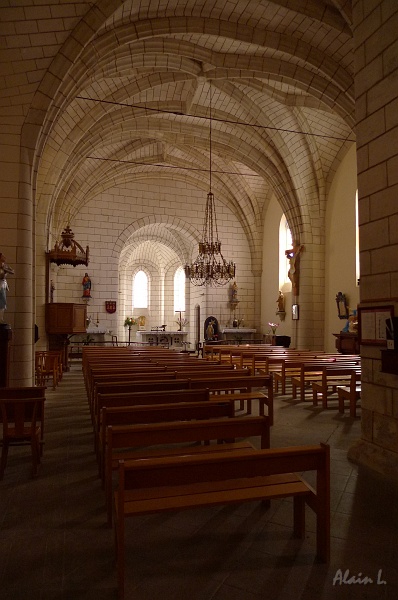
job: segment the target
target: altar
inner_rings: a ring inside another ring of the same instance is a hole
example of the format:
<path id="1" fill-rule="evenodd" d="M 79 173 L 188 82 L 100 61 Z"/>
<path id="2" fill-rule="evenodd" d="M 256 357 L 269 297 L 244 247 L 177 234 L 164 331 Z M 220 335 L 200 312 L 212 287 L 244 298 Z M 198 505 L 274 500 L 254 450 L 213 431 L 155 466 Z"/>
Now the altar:
<path id="1" fill-rule="evenodd" d="M 183 331 L 160 331 L 142 330 L 138 330 L 136 333 L 137 340 L 152 345 L 166 345 L 166 343 L 169 347 L 178 346 L 183 346 L 187 336 L 189 332 Z"/>
<path id="2" fill-rule="evenodd" d="M 257 330 L 250 328 L 244 328 L 234 327 L 232 328 L 224 328 L 221 332 L 223 336 L 223 340 L 236 340 L 238 337 L 246 341 L 248 340 L 252 341 Z"/>

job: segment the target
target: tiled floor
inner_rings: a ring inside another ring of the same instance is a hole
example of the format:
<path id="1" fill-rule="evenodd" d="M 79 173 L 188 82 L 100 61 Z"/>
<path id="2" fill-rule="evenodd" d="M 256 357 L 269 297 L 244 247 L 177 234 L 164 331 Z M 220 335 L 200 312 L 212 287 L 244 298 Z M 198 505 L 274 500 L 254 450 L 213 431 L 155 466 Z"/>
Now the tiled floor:
<path id="1" fill-rule="evenodd" d="M 346 460 L 346 451 L 360 433 L 360 421 L 339 416 L 336 409 L 313 409 L 311 404 L 294 403 L 287 396 L 275 399 L 275 424 L 272 431 L 272 446 L 325 442 L 331 444 L 332 462 L 332 534 L 331 563 L 327 566 L 315 562 L 314 520 L 308 511 L 308 533 L 304 542 L 292 538 L 292 509 L 290 501 L 278 501 L 266 512 L 256 503 L 133 519 L 128 523 L 127 550 L 126 600 L 291 600 L 364 598 L 397 600 L 398 594 L 398 491 L 396 485 L 377 474 L 358 468 Z M 4 478 L 0 485 L 0 600 L 108 600 L 117 598 L 113 532 L 106 525 L 103 491 L 98 478 L 88 409 L 79 365 L 75 364 L 55 391 L 47 391 L 45 445 L 42 467 L 36 480 L 31 480 L 28 448 L 12 448 Z M 363 581 L 366 576 L 368 583 L 349 583 L 350 576 Z"/>

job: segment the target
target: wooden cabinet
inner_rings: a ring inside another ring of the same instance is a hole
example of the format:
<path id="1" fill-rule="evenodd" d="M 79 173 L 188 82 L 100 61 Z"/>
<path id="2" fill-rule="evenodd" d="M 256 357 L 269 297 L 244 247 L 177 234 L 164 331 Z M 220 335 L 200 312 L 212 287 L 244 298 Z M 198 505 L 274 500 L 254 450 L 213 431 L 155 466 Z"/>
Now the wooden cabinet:
<path id="1" fill-rule="evenodd" d="M 49 334 L 63 334 L 86 333 L 86 324 L 87 308 L 85 304 L 63 303 L 50 303 L 46 305 L 46 332 Z"/>
<path id="2" fill-rule="evenodd" d="M 360 350 L 358 335 L 357 333 L 347 333 L 341 332 L 339 333 L 333 334 L 336 338 L 336 348 L 340 353 L 345 354 L 359 354 Z"/>

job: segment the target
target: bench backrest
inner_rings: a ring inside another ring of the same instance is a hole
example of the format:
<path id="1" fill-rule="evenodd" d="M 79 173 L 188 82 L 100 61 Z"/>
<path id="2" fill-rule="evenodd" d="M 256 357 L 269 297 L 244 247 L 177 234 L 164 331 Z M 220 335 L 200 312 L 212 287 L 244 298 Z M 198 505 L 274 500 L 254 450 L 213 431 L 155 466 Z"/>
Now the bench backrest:
<path id="1" fill-rule="evenodd" d="M 271 391 L 272 387 L 272 377 L 268 375 L 261 376 L 259 375 L 245 375 L 247 376 L 225 377 L 205 377 L 198 379 L 191 379 L 189 385 L 191 389 L 197 389 L 201 387 L 205 387 L 211 390 L 224 391 L 229 391 L 241 389 L 245 389 L 250 390 L 256 387 L 268 387 Z"/>
<path id="2" fill-rule="evenodd" d="M 166 404 L 141 405 L 109 407 L 103 407 L 101 411 L 101 419 L 102 423 L 101 428 L 104 434 L 109 425 L 115 426 L 174 421 L 182 421 L 194 419 L 207 419 L 221 417 L 233 417 L 234 407 L 233 403 L 217 403 L 205 401 L 193 402 L 177 402 Z"/>
<path id="3" fill-rule="evenodd" d="M 202 389 L 194 390 L 187 389 L 177 390 L 166 390 L 120 393 L 115 394 L 113 393 L 98 393 L 98 405 L 101 410 L 104 407 L 119 407 L 159 404 L 182 402 L 198 402 L 209 401 L 210 394 L 208 389 Z"/>
<path id="4" fill-rule="evenodd" d="M 175 457 L 151 458 L 144 461 L 119 461 L 119 487 L 126 489 L 179 485 L 188 485 L 193 483 L 236 479 L 294 472 L 317 471 L 316 493 L 324 505 L 329 506 L 330 486 L 329 482 L 330 462 L 329 446 L 322 444 L 318 446 L 302 446 L 286 448 L 214 453 L 203 455 L 188 455 Z"/>
<path id="5" fill-rule="evenodd" d="M 322 371 L 322 382 L 327 385 L 328 377 L 345 376 L 350 376 L 353 374 L 360 373 L 361 369 L 358 365 L 353 365 L 349 366 L 338 366 L 332 368 L 328 367 L 324 367 Z"/>
<path id="6" fill-rule="evenodd" d="M 113 454 L 116 448 L 138 448 L 187 443 L 200 441 L 227 440 L 256 436 L 261 436 L 261 448 L 268 448 L 270 441 L 269 431 L 270 427 L 268 416 L 260 416 L 258 417 L 242 417 L 209 419 L 194 421 L 175 421 L 163 423 L 144 424 L 125 426 L 108 426 L 106 432 L 108 460 Z"/>

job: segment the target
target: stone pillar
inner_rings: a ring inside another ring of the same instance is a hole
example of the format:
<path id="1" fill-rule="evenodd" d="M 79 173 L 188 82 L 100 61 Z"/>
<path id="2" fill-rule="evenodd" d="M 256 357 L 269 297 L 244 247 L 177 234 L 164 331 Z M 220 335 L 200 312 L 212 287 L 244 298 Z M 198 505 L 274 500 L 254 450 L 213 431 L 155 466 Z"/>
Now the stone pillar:
<path id="1" fill-rule="evenodd" d="M 398 20 L 398 5 L 395 0 L 377 0 L 369 5 L 368 0 L 357 0 L 353 7 L 355 61 L 356 120 L 360 241 L 360 307 L 394 306 L 396 316 L 398 312 L 398 290 L 397 235 L 398 212 L 396 198 L 397 170 L 398 122 L 397 118 L 398 88 L 396 49 L 396 28 L 392 24 Z M 362 344 L 361 439 L 349 450 L 348 457 L 354 461 L 396 478 L 398 471 L 398 382 L 396 375 L 382 372 L 381 347 Z"/>
<path id="2" fill-rule="evenodd" d="M 12 335 L 12 331 L 10 326 L 6 324 L 0 324 L 0 387 L 9 387 L 10 361 L 11 347 Z"/>

